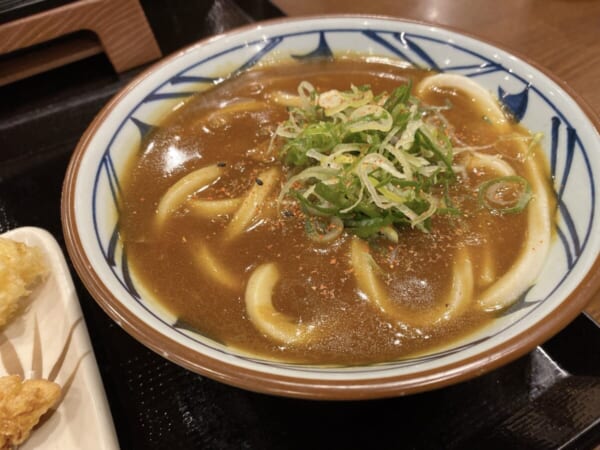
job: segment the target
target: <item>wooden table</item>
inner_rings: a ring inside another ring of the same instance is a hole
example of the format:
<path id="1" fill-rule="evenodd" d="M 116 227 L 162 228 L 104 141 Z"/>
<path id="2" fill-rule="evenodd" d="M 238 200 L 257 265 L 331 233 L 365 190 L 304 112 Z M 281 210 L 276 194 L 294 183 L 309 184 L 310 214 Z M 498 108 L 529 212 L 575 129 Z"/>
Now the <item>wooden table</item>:
<path id="1" fill-rule="evenodd" d="M 281 11 L 290 16 L 344 13 L 377 14 L 416 20 L 445 26 L 477 36 L 530 59 L 551 71 L 575 91 L 600 115 L 600 1 L 592 0 L 505 0 L 501 2 L 494 0 L 366 0 L 359 1 L 335 0 L 271 0 Z M 593 297 L 586 311 L 600 323 L 600 292 Z"/>

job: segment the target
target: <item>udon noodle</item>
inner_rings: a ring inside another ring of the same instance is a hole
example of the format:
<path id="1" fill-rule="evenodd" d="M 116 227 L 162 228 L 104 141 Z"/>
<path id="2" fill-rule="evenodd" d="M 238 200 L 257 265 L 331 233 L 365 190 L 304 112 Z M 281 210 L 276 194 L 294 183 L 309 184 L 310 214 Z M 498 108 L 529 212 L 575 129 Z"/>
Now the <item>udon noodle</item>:
<path id="1" fill-rule="evenodd" d="M 195 96 L 167 117 L 144 141 L 124 184 L 122 236 L 136 282 L 191 329 L 238 350 L 269 359 L 322 364 L 359 364 L 393 360 L 437 349 L 480 329 L 513 304 L 536 281 L 551 243 L 554 207 L 546 164 L 536 136 L 519 126 L 488 91 L 468 78 L 354 58 L 326 61 L 264 65 L 241 74 Z"/>

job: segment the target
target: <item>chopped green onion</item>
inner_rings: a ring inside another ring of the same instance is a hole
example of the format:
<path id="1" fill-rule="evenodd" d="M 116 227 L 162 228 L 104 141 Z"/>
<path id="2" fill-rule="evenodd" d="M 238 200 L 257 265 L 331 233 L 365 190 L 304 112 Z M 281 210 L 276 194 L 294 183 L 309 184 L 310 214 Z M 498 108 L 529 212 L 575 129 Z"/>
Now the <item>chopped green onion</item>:
<path id="1" fill-rule="evenodd" d="M 417 98 L 411 96 L 411 83 L 401 85 L 390 94 L 374 95 L 369 86 L 353 87 L 347 91 L 332 90 L 320 93 L 304 81 L 298 90 L 302 100 L 296 103 L 303 106 L 289 108 L 289 118 L 278 127 L 275 134 L 280 143 L 279 156 L 285 164 L 296 169 L 284 186 L 279 197 L 280 205 L 290 199 L 298 201 L 307 215 L 339 220 L 348 231 L 365 238 L 380 234 L 393 241 L 398 238 L 395 227 L 411 226 L 427 232 L 431 216 L 438 214 L 456 210 L 446 198 L 436 197 L 441 194 L 447 195 L 448 185 L 456 181 L 453 165 L 453 151 L 443 127 L 436 128 L 425 120 L 428 114 L 436 114 L 437 110 L 424 107 Z M 314 223 L 311 229 L 314 236 Z"/>
<path id="2" fill-rule="evenodd" d="M 480 204 L 495 213 L 502 214 L 507 214 L 518 213 L 523 211 L 532 197 L 531 187 L 527 180 L 520 176 L 514 175 L 495 178 L 482 183 L 479 187 L 478 194 L 478 200 Z"/>
<path id="3" fill-rule="evenodd" d="M 319 243 L 330 243 L 340 236 L 344 229 L 344 225 L 340 218 L 332 215 L 326 223 L 321 219 L 309 216 L 305 222 L 305 227 L 308 237 L 313 241 Z"/>

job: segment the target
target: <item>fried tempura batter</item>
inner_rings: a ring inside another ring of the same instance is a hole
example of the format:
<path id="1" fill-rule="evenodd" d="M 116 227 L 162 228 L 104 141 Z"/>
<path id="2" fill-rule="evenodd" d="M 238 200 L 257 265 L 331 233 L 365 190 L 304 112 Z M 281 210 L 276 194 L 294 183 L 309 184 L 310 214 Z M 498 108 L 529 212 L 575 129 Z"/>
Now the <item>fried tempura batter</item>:
<path id="1" fill-rule="evenodd" d="M 16 375 L 0 377 L 0 450 L 8 450 L 22 443 L 28 438 L 32 428 L 38 423 L 42 415 L 46 413 L 59 399 L 61 390 L 60 386 L 55 383 L 45 380 L 30 380 L 22 381 L 20 377 Z"/>
<path id="2" fill-rule="evenodd" d="M 21 307 L 21 300 L 30 294 L 32 288 L 46 275 L 47 271 L 42 253 L 38 248 L 28 246 L 25 244 L 17 242 L 4 238 L 0 238 L 0 329 L 10 320 Z"/>

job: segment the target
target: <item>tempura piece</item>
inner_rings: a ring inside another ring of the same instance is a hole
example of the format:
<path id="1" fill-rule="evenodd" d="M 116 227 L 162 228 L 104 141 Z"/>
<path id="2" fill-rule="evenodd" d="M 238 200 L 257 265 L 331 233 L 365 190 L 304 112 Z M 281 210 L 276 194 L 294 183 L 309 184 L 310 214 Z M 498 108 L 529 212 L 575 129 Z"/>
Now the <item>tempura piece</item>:
<path id="1" fill-rule="evenodd" d="M 30 294 L 32 289 L 46 276 L 47 270 L 42 253 L 38 248 L 28 246 L 23 243 L 0 237 L 0 328 L 7 324 L 22 307 L 24 299 Z"/>
<path id="2" fill-rule="evenodd" d="M 266 263 L 256 268 L 252 274 L 247 284 L 245 296 L 246 310 L 250 319 L 256 328 L 263 333 L 278 342 L 285 344 L 291 344 L 306 339 L 308 335 L 313 328 L 307 324 L 298 323 L 291 317 L 276 310 L 272 303 L 272 296 L 273 290 L 280 277 L 278 269 L 274 263 Z"/>
<path id="3" fill-rule="evenodd" d="M 29 436 L 32 429 L 44 414 L 58 402 L 62 389 L 56 383 L 45 380 L 30 380 L 22 381 L 20 377 L 16 375 L 0 377 L 0 450 L 8 450 L 24 442 Z"/>

